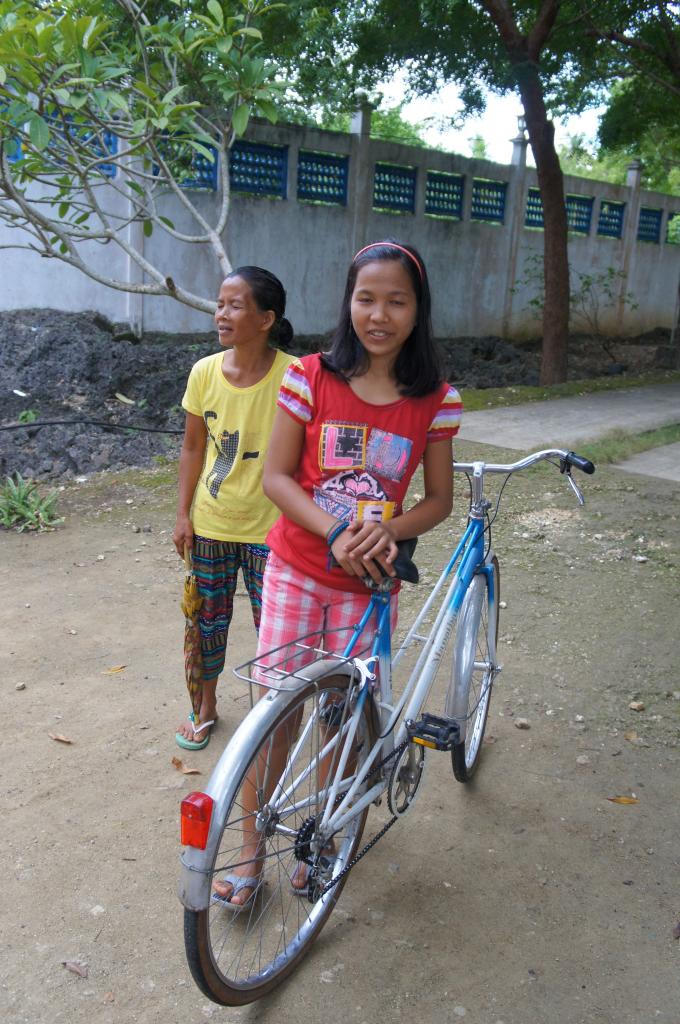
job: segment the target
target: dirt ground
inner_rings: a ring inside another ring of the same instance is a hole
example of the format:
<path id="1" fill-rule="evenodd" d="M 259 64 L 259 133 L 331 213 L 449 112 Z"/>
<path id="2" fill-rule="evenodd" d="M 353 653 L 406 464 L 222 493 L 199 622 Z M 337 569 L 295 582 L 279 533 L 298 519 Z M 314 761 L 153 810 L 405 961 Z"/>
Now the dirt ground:
<path id="1" fill-rule="evenodd" d="M 672 934 L 680 915 L 678 781 L 680 701 L 678 654 L 679 486 L 604 469 L 584 482 L 589 504 L 580 511 L 559 475 L 546 466 L 509 484 L 494 535 L 502 573 L 501 645 L 504 667 L 495 691 L 482 767 L 473 789 L 455 783 L 445 754 L 430 756 L 424 791 L 413 809 L 354 870 L 331 921 L 296 976 L 267 1000 L 243 1010 L 210 1005 L 194 986 L 184 960 L 181 907 L 176 897 L 179 801 L 206 778 L 247 705 L 241 683 L 226 674 L 220 690 L 220 724 L 207 750 L 183 758 L 204 774 L 186 777 L 173 768 L 175 726 L 187 710 L 182 668 L 181 569 L 170 542 L 175 490 L 168 470 L 104 475 L 62 492 L 65 524 L 44 535 L 0 534 L 3 747 L 2 786 L 4 889 L 1 913 L 0 1016 L 6 1024 L 198 1024 L 202 1021 L 279 1024 L 394 1021 L 485 1024 L 679 1024 L 680 943 Z M 422 541 L 418 553 L 424 584 L 403 594 L 400 617 L 407 622 L 463 521 L 465 484 L 462 480 L 453 518 Z M 239 597 L 228 662 L 244 661 L 254 646 L 246 599 Z M 458 444 L 459 458 L 480 457 L 481 445 Z M 367 838 L 385 820 L 382 807 L 369 815 Z M 616 796 L 635 797 L 637 803 L 612 803 Z M 85 978 L 63 964 L 77 961 Z"/>

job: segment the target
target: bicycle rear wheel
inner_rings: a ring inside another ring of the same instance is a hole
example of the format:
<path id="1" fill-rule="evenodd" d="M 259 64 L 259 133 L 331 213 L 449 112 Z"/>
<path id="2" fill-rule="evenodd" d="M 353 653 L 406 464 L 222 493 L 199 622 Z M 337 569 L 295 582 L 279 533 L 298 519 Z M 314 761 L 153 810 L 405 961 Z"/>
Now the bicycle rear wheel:
<path id="1" fill-rule="evenodd" d="M 303 854 L 317 863 L 319 888 L 342 872 L 358 850 L 368 809 L 363 810 L 332 837 L 333 853 L 321 861 L 315 823 L 321 819 L 328 798 L 321 775 L 330 770 L 329 783 L 338 757 L 338 738 L 347 731 L 346 699 L 350 680 L 349 671 L 318 679 L 283 701 L 280 714 L 253 738 L 252 755 L 232 789 L 220 840 L 211 868 L 212 877 L 221 878 L 243 862 L 241 848 L 245 833 L 259 836 L 257 867 L 261 873 L 257 891 L 244 910 L 238 914 L 213 900 L 205 911 L 185 910 L 185 943 L 188 962 L 196 984 L 209 998 L 224 1005 L 243 1005 L 264 997 L 293 971 L 325 924 L 342 890 L 346 877 L 313 903 L 303 891 L 293 889 L 291 880 L 300 867 Z M 351 760 L 343 776 L 342 789 L 346 789 L 370 750 L 372 742 L 370 706 L 366 700 L 352 748 Z M 284 796 L 271 792 L 280 779 Z M 334 752 L 323 753 L 335 739 Z M 283 762 L 279 754 L 284 743 Z M 279 767 L 271 767 L 279 757 Z"/>
<path id="2" fill-rule="evenodd" d="M 478 767 L 496 670 L 496 653 L 500 580 L 498 562 L 495 556 L 489 564 L 492 571 L 490 580 L 481 572 L 474 577 L 465 596 L 458 618 L 454 643 L 451 676 L 445 704 L 446 714 L 458 721 L 460 728 L 460 740 L 451 750 L 453 774 L 458 781 L 464 783 L 470 781 Z"/>

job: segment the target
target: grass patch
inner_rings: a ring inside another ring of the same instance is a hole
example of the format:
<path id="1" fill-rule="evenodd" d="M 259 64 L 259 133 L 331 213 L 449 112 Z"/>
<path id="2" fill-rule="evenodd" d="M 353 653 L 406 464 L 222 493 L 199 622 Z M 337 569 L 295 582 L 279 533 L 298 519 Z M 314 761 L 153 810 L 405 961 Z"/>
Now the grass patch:
<path id="1" fill-rule="evenodd" d="M 632 456 L 648 450 L 662 446 L 680 442 L 680 423 L 677 423 L 636 434 L 631 434 L 621 430 L 614 431 L 597 441 L 578 445 L 578 452 L 597 464 L 609 464 L 623 461 Z"/>
<path id="2" fill-rule="evenodd" d="M 461 389 L 465 412 L 480 411 L 499 406 L 511 406 L 530 402 L 582 395 L 602 391 L 611 391 L 680 381 L 680 371 L 659 371 L 638 375 L 625 375 L 614 377 L 601 377 L 567 382 L 549 387 L 539 386 L 518 386 L 484 389 Z"/>
<path id="3" fill-rule="evenodd" d="M 27 530 L 41 531 L 54 528 L 64 520 L 56 514 L 57 490 L 52 490 L 46 495 L 42 495 L 33 481 L 24 480 L 18 473 L 13 476 L 8 476 L 0 487 L 0 526 L 20 532 Z"/>

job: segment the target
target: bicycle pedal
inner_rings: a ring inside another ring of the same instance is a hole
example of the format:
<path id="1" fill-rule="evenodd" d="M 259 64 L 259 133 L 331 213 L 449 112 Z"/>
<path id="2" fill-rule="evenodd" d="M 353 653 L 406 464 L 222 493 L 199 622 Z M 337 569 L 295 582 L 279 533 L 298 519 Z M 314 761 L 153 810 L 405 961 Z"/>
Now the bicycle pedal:
<path id="1" fill-rule="evenodd" d="M 414 743 L 421 746 L 442 751 L 451 751 L 452 747 L 459 742 L 460 732 L 459 724 L 453 719 L 433 715 L 425 712 L 421 719 L 411 724 L 408 730 L 409 739 Z"/>

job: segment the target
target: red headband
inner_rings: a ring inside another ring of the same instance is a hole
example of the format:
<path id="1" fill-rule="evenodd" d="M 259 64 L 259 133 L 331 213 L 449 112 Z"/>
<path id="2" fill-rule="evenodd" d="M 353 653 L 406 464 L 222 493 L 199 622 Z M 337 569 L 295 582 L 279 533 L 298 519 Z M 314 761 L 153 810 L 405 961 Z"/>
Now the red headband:
<path id="1" fill-rule="evenodd" d="M 422 283 L 424 278 L 422 266 L 414 254 L 404 247 L 396 243 L 388 241 L 380 241 L 371 243 L 358 251 L 353 258 L 353 264 L 358 257 L 367 251 L 375 247 L 382 246 L 390 247 L 398 250 L 408 256 L 416 266 Z"/>

